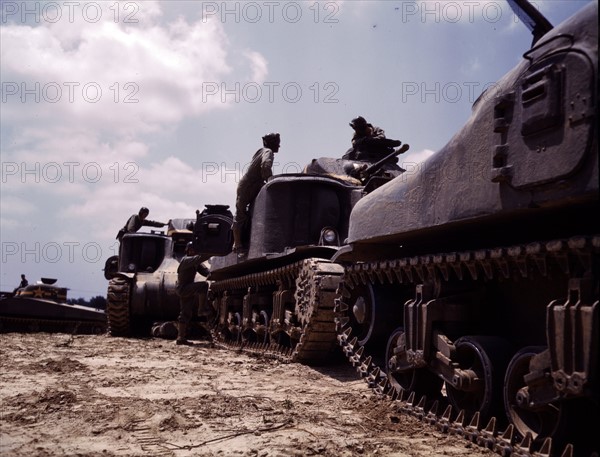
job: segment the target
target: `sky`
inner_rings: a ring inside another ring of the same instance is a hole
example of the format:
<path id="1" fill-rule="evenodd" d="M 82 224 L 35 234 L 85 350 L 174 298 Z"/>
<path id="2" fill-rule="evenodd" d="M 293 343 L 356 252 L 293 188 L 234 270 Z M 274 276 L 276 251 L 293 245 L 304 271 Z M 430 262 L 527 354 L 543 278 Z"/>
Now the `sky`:
<path id="1" fill-rule="evenodd" d="M 352 132 L 348 121 L 359 115 L 385 130 L 387 136 L 411 145 L 410 151 L 402 156 L 399 164 L 413 167 L 441 148 L 467 120 L 476 97 L 517 64 L 531 44 L 532 36 L 504 1 L 216 1 L 0 1 L 0 154 L 1 158 L 0 227 L 1 256 L 0 291 L 13 291 L 24 272 L 31 283 L 43 277 L 58 278 L 57 284 L 70 289 L 69 298 L 105 296 L 104 262 L 119 248 L 114 236 L 132 213 L 147 205 L 150 219 L 163 222 L 176 218 L 191 218 L 207 204 L 234 204 L 237 184 L 253 153 L 262 146 L 261 136 L 271 132 L 281 133 L 281 146 L 274 165 L 274 174 L 299 172 L 315 157 L 340 157 L 349 148 Z M 532 1 L 554 26 L 582 8 L 588 1 Z"/>

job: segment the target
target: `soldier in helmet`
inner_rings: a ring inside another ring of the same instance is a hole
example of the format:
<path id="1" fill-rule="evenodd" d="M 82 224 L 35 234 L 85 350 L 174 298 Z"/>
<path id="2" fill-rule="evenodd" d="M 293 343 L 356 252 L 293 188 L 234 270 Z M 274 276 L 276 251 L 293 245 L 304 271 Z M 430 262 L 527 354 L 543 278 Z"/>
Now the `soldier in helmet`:
<path id="1" fill-rule="evenodd" d="M 135 233 L 143 226 L 162 227 L 168 224 L 168 222 L 166 223 L 158 222 L 146 219 L 149 214 L 149 209 L 143 206 L 139 211 L 137 215 L 135 214 L 130 217 L 123 228 L 119 232 L 116 238 L 120 241 L 125 233 Z"/>
<path id="2" fill-rule="evenodd" d="M 236 212 L 232 229 L 234 238 L 233 250 L 236 252 L 242 251 L 242 231 L 249 218 L 248 211 L 248 207 L 256 197 L 262 187 L 272 175 L 272 166 L 274 158 L 274 153 L 278 152 L 280 145 L 280 137 L 279 133 L 270 133 L 262 137 L 263 143 L 263 148 L 259 149 L 254 155 L 246 173 L 242 177 L 237 187 Z"/>
<path id="3" fill-rule="evenodd" d="M 358 160 L 375 161 L 380 159 L 393 152 L 393 148 L 400 145 L 401 141 L 387 139 L 384 130 L 367 122 L 364 117 L 360 116 L 351 121 L 349 124 L 354 130 L 354 134 L 352 140 L 352 148 L 347 151 L 342 158 L 350 160 Z"/>
<path id="4" fill-rule="evenodd" d="M 203 264 L 210 256 L 197 255 L 192 241 L 186 245 L 185 255 L 181 260 L 180 264 L 177 271 L 178 277 L 176 291 L 180 298 L 180 313 L 178 319 L 178 336 L 176 342 L 177 345 L 185 345 L 190 344 L 186 337 L 190 321 L 195 311 L 198 311 L 199 296 L 204 296 L 203 304 L 206 305 L 206 295 L 208 287 L 207 281 L 195 282 L 196 272 L 204 276 L 208 276 L 208 270 Z M 204 313 L 207 310 L 201 309 Z"/>

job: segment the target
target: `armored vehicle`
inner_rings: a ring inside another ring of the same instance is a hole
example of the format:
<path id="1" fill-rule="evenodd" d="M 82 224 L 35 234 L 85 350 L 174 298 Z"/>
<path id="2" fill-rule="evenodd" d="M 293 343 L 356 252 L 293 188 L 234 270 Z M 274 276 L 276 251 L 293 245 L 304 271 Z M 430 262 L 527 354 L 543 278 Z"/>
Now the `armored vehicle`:
<path id="1" fill-rule="evenodd" d="M 329 360 L 332 350 L 337 348 L 336 331 L 333 312 L 335 294 L 343 271 L 342 267 L 329 261 L 348 234 L 348 221 L 352 208 L 368 189 L 372 189 L 400 174 L 402 170 L 393 163 L 393 157 L 409 149 L 406 144 L 375 163 L 323 158 L 314 160 L 303 173 L 273 176 L 261 189 L 252 206 L 250 224 L 245 233 L 246 249 L 244 253 L 234 252 L 211 259 L 209 299 L 218 314 L 216 329 L 221 339 L 232 344 L 246 344 L 275 346 L 293 360 L 315 363 Z M 198 243 L 206 237 L 201 231 L 204 226 L 199 215 L 195 233 Z M 345 172 L 350 169 L 357 170 L 354 178 Z M 230 249 L 222 249 L 224 255 Z"/>
<path id="2" fill-rule="evenodd" d="M 105 277 L 109 281 L 107 297 L 107 311 L 110 334 L 114 336 L 150 336 L 155 323 L 163 323 L 175 320 L 180 312 L 179 298 L 176 292 L 177 282 L 177 269 L 181 259 L 185 254 L 186 245 L 194 239 L 194 232 L 200 238 L 197 242 L 197 250 L 207 255 L 221 255 L 231 250 L 232 243 L 230 231 L 232 216 L 225 205 L 207 205 L 203 212 L 198 211 L 196 219 L 172 219 L 166 233 L 162 231 L 141 232 L 125 234 L 121 240 L 119 255 L 107 259 L 105 266 Z M 205 277 L 198 273 L 195 281 L 205 281 Z M 159 334 L 162 326 L 157 324 L 154 328 Z M 199 297 L 199 308 L 201 303 L 206 297 Z"/>
<path id="3" fill-rule="evenodd" d="M 518 2 L 518 13 L 533 30 L 534 43 L 517 66 L 478 98 L 473 106 L 471 118 L 444 147 L 428 159 L 417 172 L 405 174 L 359 200 L 350 214 L 347 245 L 338 250 L 332 259 L 344 268 L 336 309 L 341 345 L 348 356 L 381 391 L 412 394 L 426 401 L 450 402 L 450 409 L 433 420 L 469 434 L 468 423 L 477 438 L 487 423 L 485 443 L 510 453 L 517 437 L 523 438 L 520 452 L 550 453 L 570 442 L 576 455 L 589 455 L 600 448 L 598 435 L 599 413 L 599 255 L 600 249 L 598 135 L 598 5 L 594 1 L 555 29 L 527 2 Z"/>
<path id="4" fill-rule="evenodd" d="M 107 313 L 110 334 L 114 336 L 150 336 L 151 325 L 156 321 L 167 321 L 176 319 L 179 313 L 179 299 L 176 293 L 177 269 L 180 260 L 185 253 L 186 244 L 193 239 L 193 233 L 187 226 L 195 221 L 192 219 L 172 219 L 166 233 L 162 231 L 141 232 L 125 234 L 122 238 L 118 255 L 107 259 L 105 267 L 105 277 L 109 280 L 107 296 Z"/>
<path id="5" fill-rule="evenodd" d="M 101 333 L 105 331 L 107 326 L 107 320 L 104 311 L 85 306 L 75 305 L 67 303 L 67 288 L 55 286 L 57 279 L 47 278 L 43 278 L 36 284 L 31 284 L 12 293 L 3 293 L 0 302 L 0 331 L 24 331 L 35 332 L 39 331 L 77 333 Z"/>

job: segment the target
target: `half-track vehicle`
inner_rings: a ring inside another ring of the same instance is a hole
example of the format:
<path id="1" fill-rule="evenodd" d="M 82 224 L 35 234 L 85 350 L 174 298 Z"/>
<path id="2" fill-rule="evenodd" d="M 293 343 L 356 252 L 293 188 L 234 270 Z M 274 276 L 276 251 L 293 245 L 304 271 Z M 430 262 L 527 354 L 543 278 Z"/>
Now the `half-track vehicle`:
<path id="1" fill-rule="evenodd" d="M 499 452 L 552 454 L 570 445 L 565 455 L 590 455 L 600 449 L 599 321 L 600 246 L 598 132 L 598 4 L 594 1 L 555 29 L 527 2 L 519 2 L 519 14 L 534 32 L 534 43 L 518 65 L 475 101 L 470 119 L 443 148 L 428 159 L 417 171 L 403 175 L 359 200 L 350 213 L 347 244 L 332 257 L 335 263 L 344 267 L 335 311 L 343 350 L 376 389 L 396 395 L 413 395 L 414 405 L 443 409 L 430 414 L 435 422 L 494 447 Z"/>
<path id="2" fill-rule="evenodd" d="M 3 292 L 0 298 L 0 332 L 14 331 L 35 332 L 39 331 L 50 332 L 60 332 L 86 334 L 98 334 L 106 331 L 107 321 L 105 311 L 89 307 L 67 303 L 67 288 L 56 286 L 56 278 L 42 278 L 35 284 L 30 284 L 13 292 Z"/>

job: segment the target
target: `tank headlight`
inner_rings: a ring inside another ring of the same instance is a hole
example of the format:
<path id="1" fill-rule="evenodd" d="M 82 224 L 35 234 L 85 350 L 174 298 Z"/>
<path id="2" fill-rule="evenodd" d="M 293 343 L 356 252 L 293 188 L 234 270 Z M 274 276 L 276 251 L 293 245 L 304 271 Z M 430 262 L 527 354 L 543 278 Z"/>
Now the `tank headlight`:
<path id="1" fill-rule="evenodd" d="M 128 266 L 128 270 L 132 272 L 135 271 L 135 264 L 131 263 Z"/>
<path id="2" fill-rule="evenodd" d="M 327 229 L 323 229 L 321 238 L 323 243 L 323 244 L 330 245 L 337 244 L 337 241 L 338 237 L 336 231 L 330 228 L 325 228 Z"/>

